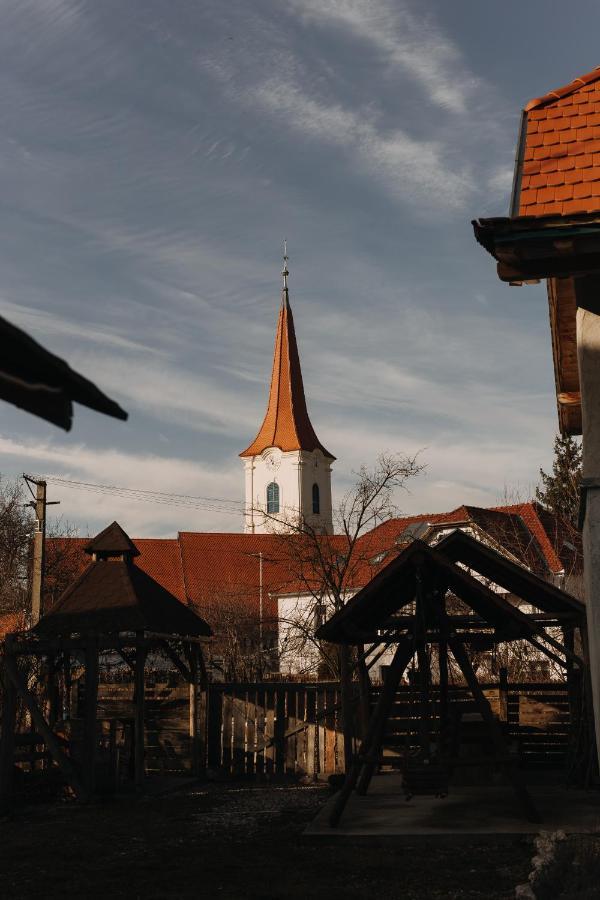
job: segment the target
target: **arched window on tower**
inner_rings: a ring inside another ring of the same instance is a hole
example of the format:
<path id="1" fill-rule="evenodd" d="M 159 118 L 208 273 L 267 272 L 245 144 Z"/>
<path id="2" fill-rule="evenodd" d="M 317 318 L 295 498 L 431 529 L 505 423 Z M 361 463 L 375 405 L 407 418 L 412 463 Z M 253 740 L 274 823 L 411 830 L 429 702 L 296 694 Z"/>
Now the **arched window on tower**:
<path id="1" fill-rule="evenodd" d="M 275 482 L 270 482 L 267 487 L 267 513 L 272 514 L 277 514 L 280 510 L 280 494 L 279 485 Z"/>
<path id="2" fill-rule="evenodd" d="M 318 484 L 314 482 L 312 489 L 312 510 L 313 514 L 320 514 L 320 493 Z"/>

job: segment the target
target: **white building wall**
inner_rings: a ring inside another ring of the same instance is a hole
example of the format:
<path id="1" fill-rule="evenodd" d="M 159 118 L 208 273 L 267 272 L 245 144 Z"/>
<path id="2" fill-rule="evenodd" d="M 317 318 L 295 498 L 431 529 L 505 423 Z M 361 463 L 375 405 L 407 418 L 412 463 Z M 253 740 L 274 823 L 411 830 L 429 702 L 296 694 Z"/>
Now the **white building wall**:
<path id="1" fill-rule="evenodd" d="M 283 452 L 278 448 L 271 447 L 264 450 L 260 455 L 244 459 L 245 473 L 245 533 L 271 533 L 277 530 L 277 522 L 295 522 L 303 520 L 326 532 L 332 533 L 331 462 L 320 450 Z M 274 518 L 266 515 L 267 505 L 267 487 L 272 481 L 279 485 L 280 512 Z M 320 515 L 312 515 L 312 490 L 315 483 L 319 486 L 320 504 Z"/>

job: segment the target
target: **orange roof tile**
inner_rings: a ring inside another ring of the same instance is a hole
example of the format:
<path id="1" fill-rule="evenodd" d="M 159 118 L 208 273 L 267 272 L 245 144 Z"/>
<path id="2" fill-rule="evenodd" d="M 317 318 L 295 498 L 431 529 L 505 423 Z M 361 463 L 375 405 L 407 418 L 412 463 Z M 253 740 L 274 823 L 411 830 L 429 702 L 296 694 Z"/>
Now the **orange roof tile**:
<path id="1" fill-rule="evenodd" d="M 283 451 L 305 450 L 310 451 L 318 449 L 331 460 L 336 459 L 318 440 L 308 415 L 292 312 L 289 302 L 287 285 L 284 285 L 275 342 L 273 366 L 268 405 L 266 415 L 256 438 L 239 456 L 246 457 L 258 455 L 269 447 L 277 447 Z"/>
<path id="2" fill-rule="evenodd" d="M 522 155 L 517 172 L 516 186 L 518 191 L 514 211 L 518 216 L 596 212 L 600 207 L 600 66 L 568 84 L 528 103 L 525 108 Z"/>

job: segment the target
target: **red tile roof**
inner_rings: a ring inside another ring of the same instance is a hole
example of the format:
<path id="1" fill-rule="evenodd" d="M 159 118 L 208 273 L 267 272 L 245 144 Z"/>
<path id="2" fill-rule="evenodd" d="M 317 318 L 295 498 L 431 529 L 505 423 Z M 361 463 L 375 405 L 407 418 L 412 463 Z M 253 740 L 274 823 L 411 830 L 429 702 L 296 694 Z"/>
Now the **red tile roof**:
<path id="1" fill-rule="evenodd" d="M 600 67 L 568 84 L 528 103 L 525 110 L 524 154 L 517 174 L 519 179 L 518 216 L 533 215 L 584 213 L 600 210 Z"/>
<path id="2" fill-rule="evenodd" d="M 262 592 L 264 621 L 275 620 L 277 613 L 277 595 L 306 592 L 306 586 L 294 571 L 293 553 L 287 552 L 280 536 L 264 534 L 181 532 L 177 539 L 133 539 L 140 552 L 134 563 L 182 602 L 191 604 L 210 622 L 209 608 L 221 600 L 239 603 L 240 609 L 258 615 L 261 587 L 260 578 L 262 553 Z M 385 522 L 363 536 L 358 545 L 359 562 L 351 569 L 352 587 L 362 587 L 410 538 L 401 538 L 407 529 L 420 523 L 432 526 L 472 522 L 539 574 L 557 574 L 565 569 L 552 543 L 552 516 L 534 503 L 522 503 L 490 509 L 462 506 L 448 512 L 396 518 Z M 63 541 L 76 542 L 83 571 L 89 560 L 83 550 L 86 539 L 59 539 Z M 323 537 L 339 544 L 339 552 L 343 554 L 346 544 L 343 535 Z M 382 553 L 387 557 L 377 560 Z"/>
<path id="3" fill-rule="evenodd" d="M 289 302 L 287 287 L 284 287 L 276 335 L 272 375 L 268 405 L 266 415 L 256 438 L 239 456 L 246 457 L 258 455 L 269 447 L 277 447 L 283 451 L 304 450 L 311 451 L 318 449 L 330 459 L 336 459 L 318 440 L 308 414 L 292 312 Z"/>

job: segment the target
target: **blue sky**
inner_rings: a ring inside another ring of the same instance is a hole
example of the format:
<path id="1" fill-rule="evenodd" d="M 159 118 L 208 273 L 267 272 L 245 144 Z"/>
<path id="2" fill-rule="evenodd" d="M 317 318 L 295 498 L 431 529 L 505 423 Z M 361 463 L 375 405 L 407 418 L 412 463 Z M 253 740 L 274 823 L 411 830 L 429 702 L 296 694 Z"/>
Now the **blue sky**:
<path id="1" fill-rule="evenodd" d="M 286 0 L 0 0 L 0 230 L 0 311 L 93 379 L 131 413 L 125 425 L 78 408 L 70 435 L 4 405 L 0 425 L 0 471 L 7 477 L 26 471 L 145 489 L 241 500 L 244 480 L 238 454 L 253 437 L 264 414 L 279 296 L 282 239 L 289 240 L 291 295 L 311 417 L 322 442 L 335 453 L 334 488 L 338 495 L 351 484 L 353 471 L 383 451 L 421 452 L 428 472 L 398 499 L 405 512 L 443 511 L 461 503 L 490 504 L 535 485 L 539 466 L 549 467 L 556 419 L 545 287 L 509 288 L 497 280 L 493 260 L 473 241 L 471 218 L 507 213 L 519 116 L 522 104 L 597 66 L 600 10 L 596 2 L 506 1 L 501 6 L 479 0 Z M 65 517 L 91 533 L 115 517 L 134 535 L 172 535 L 179 529 L 240 530 L 236 513 L 171 508 L 62 488 L 51 491 Z"/>

